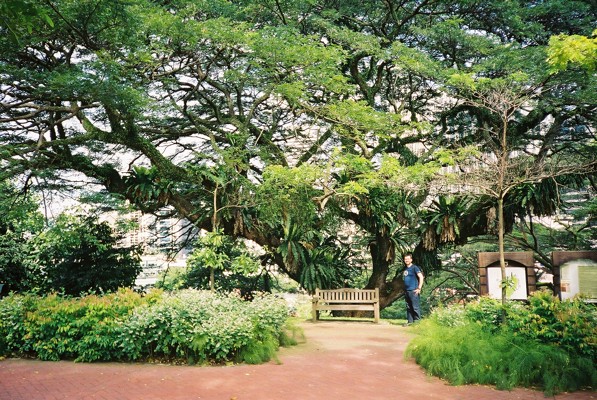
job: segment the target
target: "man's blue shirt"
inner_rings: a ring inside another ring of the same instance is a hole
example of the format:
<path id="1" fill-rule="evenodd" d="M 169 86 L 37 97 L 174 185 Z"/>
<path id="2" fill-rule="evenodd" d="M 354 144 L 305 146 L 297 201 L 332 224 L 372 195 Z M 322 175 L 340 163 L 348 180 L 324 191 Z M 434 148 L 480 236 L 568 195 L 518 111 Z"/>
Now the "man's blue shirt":
<path id="1" fill-rule="evenodd" d="M 423 272 L 417 265 L 411 264 L 411 266 L 405 269 L 403 273 L 403 276 L 405 284 L 405 289 L 408 291 L 417 289 L 419 284 L 417 274 Z"/>

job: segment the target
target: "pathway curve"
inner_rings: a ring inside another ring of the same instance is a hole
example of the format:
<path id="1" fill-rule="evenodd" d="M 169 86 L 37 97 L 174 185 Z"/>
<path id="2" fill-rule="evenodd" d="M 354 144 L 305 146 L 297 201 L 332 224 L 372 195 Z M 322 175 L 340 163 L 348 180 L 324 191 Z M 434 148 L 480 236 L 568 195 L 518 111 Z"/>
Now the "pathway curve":
<path id="1" fill-rule="evenodd" d="M 423 370 L 411 360 L 404 360 L 403 353 L 411 336 L 408 328 L 365 322 L 323 321 L 315 323 L 306 322 L 302 324 L 307 341 L 295 347 L 282 349 L 279 353 L 279 364 L 272 362 L 261 365 L 243 365 L 223 367 L 211 367 L 110 363 L 45 362 L 32 360 L 11 359 L 0 361 L 0 400 L 60 400 L 64 399 L 83 400 L 179 400 L 198 399 L 221 400 L 339 400 L 356 399 L 360 400 L 389 399 L 496 400 L 514 399 L 521 400 L 533 400 L 546 399 L 542 392 L 523 389 L 500 391 L 484 386 L 449 386 L 439 379 L 427 376 Z M 593 391 L 558 394 L 554 400 L 596 400 L 597 396 Z"/>

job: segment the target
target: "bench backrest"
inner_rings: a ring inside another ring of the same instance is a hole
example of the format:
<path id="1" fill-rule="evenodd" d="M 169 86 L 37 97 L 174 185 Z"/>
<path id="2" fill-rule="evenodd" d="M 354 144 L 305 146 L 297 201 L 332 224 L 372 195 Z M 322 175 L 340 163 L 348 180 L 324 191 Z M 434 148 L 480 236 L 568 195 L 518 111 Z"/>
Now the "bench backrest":
<path id="1" fill-rule="evenodd" d="M 364 289 L 342 288 L 343 289 L 321 290 L 317 288 L 315 294 L 322 302 L 338 302 L 357 303 L 362 302 L 364 303 L 379 302 L 379 289 Z"/>

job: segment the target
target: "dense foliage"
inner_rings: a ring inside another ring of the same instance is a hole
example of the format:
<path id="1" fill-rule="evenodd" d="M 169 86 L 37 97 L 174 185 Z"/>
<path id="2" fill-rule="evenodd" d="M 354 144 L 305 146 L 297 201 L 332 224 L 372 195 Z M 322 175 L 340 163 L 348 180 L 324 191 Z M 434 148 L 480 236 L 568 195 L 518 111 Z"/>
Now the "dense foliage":
<path id="1" fill-rule="evenodd" d="M 97 217 L 89 216 L 70 216 L 63 213 L 53 225 L 36 236 L 30 243 L 31 260 L 38 272 L 37 281 L 41 292 L 59 291 L 71 295 L 77 295 L 88 291 L 109 292 L 122 287 L 132 287 L 141 269 L 139 254 L 141 249 L 133 247 L 124 247 L 119 244 L 120 237 L 108 223 L 98 221 Z"/>
<path id="2" fill-rule="evenodd" d="M 248 303 L 237 297 L 216 295 L 208 292 L 188 290 L 169 295 L 157 291 L 143 297 L 129 290 L 121 290 L 114 293 L 101 296 L 91 295 L 80 298 L 63 297 L 53 294 L 42 297 L 30 295 L 10 295 L 0 301 L 0 354 L 5 355 L 35 356 L 43 360 L 73 359 L 77 361 L 138 360 L 179 360 L 191 363 L 202 363 L 234 361 L 253 363 L 260 363 L 271 359 L 281 344 L 287 345 L 291 342 L 285 331 L 287 309 L 284 301 L 269 295 L 259 297 Z"/>
<path id="3" fill-rule="evenodd" d="M 140 248 L 123 246 L 121 240 L 127 225 L 122 223 L 115 227 L 105 221 L 101 221 L 96 212 L 73 214 L 62 213 L 52 221 L 45 219 L 40 209 L 40 201 L 45 207 L 46 201 L 30 193 L 21 191 L 8 181 L 1 181 L 0 186 L 0 283 L 5 285 L 4 292 L 13 291 L 34 291 L 41 293 L 57 291 L 73 295 L 91 291 L 113 291 L 121 287 L 132 287 L 141 267 L 139 257 Z"/>
<path id="4" fill-rule="evenodd" d="M 33 235 L 43 229 L 43 216 L 38 210 L 39 205 L 34 199 L 22 196 L 14 186 L 4 181 L 0 181 L 0 283 L 7 285 L 9 290 L 26 290 L 31 288 L 36 280 L 36 271 L 28 267 L 27 258 L 32 246 L 27 240 Z"/>
<path id="5" fill-rule="evenodd" d="M 407 353 L 432 374 L 443 377 L 453 384 L 478 383 L 495 385 L 500 389 L 510 389 L 514 387 L 540 387 L 548 394 L 597 386 L 597 309 L 591 304 L 586 303 L 580 299 L 561 301 L 546 292 L 537 292 L 529 298 L 529 304 L 511 303 L 506 304 L 507 323 L 501 324 L 502 303 L 488 298 L 481 298 L 479 302 L 470 304 L 465 307 L 458 305 L 435 310 L 429 319 L 423 321 L 417 331 L 419 335 L 409 343 Z"/>

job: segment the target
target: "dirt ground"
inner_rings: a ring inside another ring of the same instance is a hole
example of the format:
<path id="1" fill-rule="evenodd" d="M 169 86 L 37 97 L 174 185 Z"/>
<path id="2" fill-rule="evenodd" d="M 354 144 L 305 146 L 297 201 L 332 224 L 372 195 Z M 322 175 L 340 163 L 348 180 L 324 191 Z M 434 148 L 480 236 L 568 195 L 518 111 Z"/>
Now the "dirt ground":
<path id="1" fill-rule="evenodd" d="M 322 321 L 315 323 L 305 322 L 301 325 L 304 330 L 306 341 L 294 347 L 281 349 L 278 356 L 279 361 L 260 365 L 245 365 L 210 367 L 113 363 L 97 363 L 91 364 L 11 359 L 0 361 L 0 400 L 86 399 L 159 400 L 213 399 L 218 400 L 299 400 L 392 399 L 501 400 L 506 399 L 529 400 L 546 399 L 542 392 L 523 389 L 500 391 L 484 386 L 450 386 L 439 379 L 427 376 L 423 370 L 411 360 L 405 360 L 403 353 L 412 334 L 408 328 L 381 323 L 337 321 Z M 596 391 L 584 391 L 557 395 L 554 400 L 582 400 L 597 399 Z"/>

